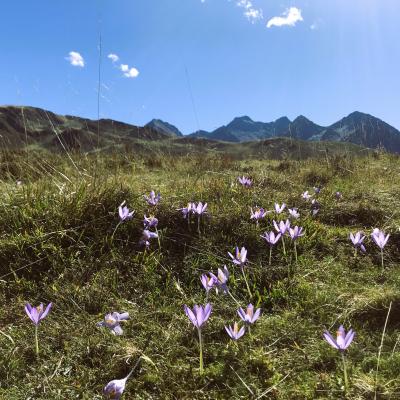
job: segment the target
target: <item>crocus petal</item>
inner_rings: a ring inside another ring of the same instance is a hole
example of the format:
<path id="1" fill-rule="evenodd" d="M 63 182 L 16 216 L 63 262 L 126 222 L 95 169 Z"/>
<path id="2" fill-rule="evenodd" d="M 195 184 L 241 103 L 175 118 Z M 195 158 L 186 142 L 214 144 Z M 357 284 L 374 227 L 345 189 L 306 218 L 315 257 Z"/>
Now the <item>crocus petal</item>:
<path id="1" fill-rule="evenodd" d="M 355 332 L 351 329 L 350 329 L 345 338 L 344 350 L 345 349 L 350 345 L 354 338 L 355 334 Z"/>
<path id="2" fill-rule="evenodd" d="M 197 322 L 196 317 L 192 310 L 186 305 L 184 305 L 184 311 L 185 313 L 194 325 L 197 326 Z"/>
<path id="3" fill-rule="evenodd" d="M 242 308 L 239 308 L 237 311 L 240 318 L 245 322 L 246 322 L 246 314 Z"/>
<path id="4" fill-rule="evenodd" d="M 45 310 L 40 317 L 40 320 L 44 319 L 48 314 L 51 309 L 52 305 L 52 302 L 50 302 L 47 306 Z"/>
<path id="5" fill-rule="evenodd" d="M 254 314 L 251 322 L 253 323 L 257 321 L 259 319 L 261 310 L 260 308 L 256 310 Z"/>
<path id="6" fill-rule="evenodd" d="M 129 313 L 127 312 L 123 312 L 125 313 L 120 313 L 118 317 L 120 321 L 127 320 L 129 319 Z"/>
<path id="7" fill-rule="evenodd" d="M 334 339 L 330 333 L 326 331 L 323 335 L 326 341 L 333 347 L 337 349 L 339 349 L 339 347 Z"/>
<path id="8" fill-rule="evenodd" d="M 123 331 L 120 325 L 117 325 L 112 328 L 112 331 L 115 335 L 120 336 L 123 334 Z"/>

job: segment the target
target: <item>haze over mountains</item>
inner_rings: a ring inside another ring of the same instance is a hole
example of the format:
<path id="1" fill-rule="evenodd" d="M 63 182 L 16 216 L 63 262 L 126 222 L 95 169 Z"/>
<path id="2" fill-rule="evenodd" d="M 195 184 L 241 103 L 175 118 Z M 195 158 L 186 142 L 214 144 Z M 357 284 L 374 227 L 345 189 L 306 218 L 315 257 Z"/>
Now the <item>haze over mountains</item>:
<path id="1" fill-rule="evenodd" d="M 76 149 L 88 150 L 97 147 L 105 147 L 118 145 L 127 145 L 140 142 L 171 140 L 182 145 L 194 144 L 198 145 L 218 141 L 229 142 L 239 145 L 243 142 L 256 141 L 262 141 L 279 138 L 287 138 L 310 142 L 335 142 L 350 143 L 370 148 L 383 148 L 390 152 L 400 153 L 400 131 L 381 120 L 371 115 L 359 112 L 355 112 L 329 126 L 320 126 L 303 116 L 298 117 L 292 121 L 286 117 L 282 117 L 272 122 L 257 122 L 246 116 L 234 118 L 230 123 L 211 132 L 200 131 L 185 136 L 174 126 L 161 120 L 155 119 L 142 127 L 107 119 L 97 121 L 74 116 L 62 116 L 39 108 L 14 106 L 1 106 L 0 111 L 0 145 L 9 148 L 20 148 L 24 146 L 38 146 L 48 148 L 54 148 L 65 146 Z"/>

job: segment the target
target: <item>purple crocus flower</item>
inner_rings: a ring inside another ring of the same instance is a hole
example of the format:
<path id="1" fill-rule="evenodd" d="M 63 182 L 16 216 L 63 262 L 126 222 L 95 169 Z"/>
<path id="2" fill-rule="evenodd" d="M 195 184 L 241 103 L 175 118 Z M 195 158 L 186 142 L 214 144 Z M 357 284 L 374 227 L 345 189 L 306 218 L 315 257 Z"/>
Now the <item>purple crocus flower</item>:
<path id="1" fill-rule="evenodd" d="M 292 218 L 297 219 L 301 216 L 300 215 L 297 208 L 292 208 L 294 209 L 288 209 L 290 217 L 294 217 Z"/>
<path id="2" fill-rule="evenodd" d="M 251 187 L 252 184 L 252 180 L 249 178 L 244 176 L 242 177 L 238 177 L 238 179 L 239 183 L 245 187 Z"/>
<path id="3" fill-rule="evenodd" d="M 308 191 L 304 191 L 306 192 L 303 192 L 301 196 L 304 200 L 308 201 L 312 196 L 313 195 L 310 195 Z"/>
<path id="4" fill-rule="evenodd" d="M 27 314 L 33 323 L 37 326 L 39 325 L 40 321 L 46 317 L 51 309 L 53 303 L 49 303 L 45 309 L 42 303 L 38 306 L 36 307 L 32 307 L 28 302 L 25 306 L 25 310 Z"/>
<path id="5" fill-rule="evenodd" d="M 275 229 L 279 234 L 279 231 L 282 235 L 283 236 L 289 230 L 290 226 L 291 225 L 289 220 L 288 219 L 284 222 L 285 221 L 280 221 L 278 226 L 277 222 L 274 220 L 273 222 Z"/>
<path id="6" fill-rule="evenodd" d="M 385 246 L 390 236 L 390 234 L 386 235 L 385 234 L 382 230 L 381 232 L 378 228 L 375 228 L 372 233 L 371 236 L 376 245 L 377 245 L 382 251 Z"/>
<path id="7" fill-rule="evenodd" d="M 204 306 L 194 305 L 193 310 L 192 310 L 186 305 L 184 305 L 184 311 L 185 313 L 196 328 L 197 328 L 199 337 L 199 354 L 200 374 L 204 373 L 203 372 L 203 351 L 202 342 L 203 344 L 202 337 L 201 328 L 203 324 L 207 321 L 211 313 L 212 309 L 212 305 L 208 303 Z"/>
<path id="8" fill-rule="evenodd" d="M 285 202 L 284 204 L 283 202 L 282 205 L 277 204 L 279 203 L 275 203 L 274 208 L 276 213 L 278 214 L 282 213 L 286 206 Z"/>
<path id="9" fill-rule="evenodd" d="M 44 308 L 43 303 L 36 307 L 32 307 L 28 302 L 25 306 L 25 310 L 28 316 L 34 324 L 35 326 L 35 349 L 37 357 L 39 357 L 39 349 L 38 332 L 38 328 L 40 321 L 44 319 L 47 316 L 51 309 L 53 303 L 49 303 L 45 309 Z"/>
<path id="10" fill-rule="evenodd" d="M 238 324 L 236 321 L 233 326 L 234 327 L 229 326 L 225 326 L 225 329 L 228 334 L 231 338 L 231 339 L 236 341 L 237 340 L 243 336 L 245 332 L 245 328 L 244 326 L 239 330 Z"/>
<path id="11" fill-rule="evenodd" d="M 111 330 L 111 332 L 115 335 L 119 336 L 123 334 L 123 331 L 120 325 L 120 321 L 125 321 L 129 319 L 129 314 L 126 312 L 122 313 L 114 312 L 113 312 L 106 315 L 103 321 L 97 323 L 97 326 L 105 327 Z"/>
<path id="12" fill-rule="evenodd" d="M 337 191 L 335 194 L 335 198 L 338 200 L 342 199 L 343 196 L 341 192 Z"/>
<path id="13" fill-rule="evenodd" d="M 128 207 L 126 206 L 125 205 L 125 200 L 119 207 L 118 212 L 119 210 L 119 215 L 121 222 L 132 218 L 134 213 L 134 211 L 130 211 Z"/>
<path id="14" fill-rule="evenodd" d="M 358 247 L 360 248 L 362 252 L 366 252 L 365 246 L 363 244 L 365 237 L 360 230 L 354 236 L 353 233 L 349 233 L 349 237 L 353 244 L 356 250 Z"/>
<path id="15" fill-rule="evenodd" d="M 261 310 L 259 307 L 254 313 L 254 306 L 250 303 L 247 307 L 246 312 L 242 309 L 244 308 L 239 308 L 237 311 L 239 316 L 245 323 L 252 324 L 256 322 L 259 319 Z"/>
<path id="16" fill-rule="evenodd" d="M 251 210 L 251 214 L 250 219 L 253 219 L 257 221 L 265 217 L 268 213 L 268 211 L 266 211 L 262 208 L 257 208 L 253 211 L 252 207 Z"/>
<path id="17" fill-rule="evenodd" d="M 216 276 L 211 273 L 210 272 L 209 276 L 206 274 L 202 274 L 200 279 L 203 286 L 207 293 L 216 285 L 218 280 Z"/>
<path id="18" fill-rule="evenodd" d="M 276 236 L 274 231 L 270 231 L 272 232 L 265 232 L 264 235 L 260 235 L 260 237 L 264 239 L 271 247 L 277 243 L 281 237 L 283 235 L 280 233 L 279 232 Z"/>
<path id="19" fill-rule="evenodd" d="M 331 346 L 340 351 L 343 352 L 347 349 L 353 340 L 355 335 L 355 332 L 351 329 L 346 333 L 344 328 L 341 324 L 337 332 L 337 337 L 336 341 L 328 331 L 325 331 L 323 335 L 325 339 Z"/>
<path id="20" fill-rule="evenodd" d="M 147 203 L 150 205 L 154 206 L 158 204 L 161 199 L 161 197 L 160 193 L 157 194 L 157 196 L 153 190 L 152 189 L 149 196 L 144 195 L 144 197 Z"/>
<path id="21" fill-rule="evenodd" d="M 236 246 L 235 252 L 235 256 L 233 256 L 229 251 L 228 254 L 231 257 L 234 264 L 239 265 L 242 267 L 243 267 L 247 260 L 247 251 L 243 246 L 239 252 L 239 248 Z"/>
<path id="22" fill-rule="evenodd" d="M 143 223 L 145 228 L 152 228 L 152 227 L 156 228 L 158 224 L 158 219 L 156 217 L 152 216 L 147 217 L 145 214 L 144 217 Z"/>
<path id="23" fill-rule="evenodd" d="M 207 205 L 207 203 L 203 204 L 202 202 L 199 202 L 196 206 L 193 202 L 192 208 L 193 207 L 192 209 L 194 213 L 200 216 L 201 215 L 206 213 Z"/>
<path id="24" fill-rule="evenodd" d="M 295 226 L 294 228 L 289 228 L 289 235 L 293 241 L 297 240 L 300 237 L 304 235 L 302 227 Z"/>
<path id="25" fill-rule="evenodd" d="M 196 328 L 200 329 L 202 326 L 208 319 L 211 313 L 212 309 L 211 303 L 207 303 L 204 307 L 200 305 L 194 305 L 193 310 L 192 310 L 186 305 L 184 305 L 184 311 L 185 313 L 191 321 Z"/>
<path id="26" fill-rule="evenodd" d="M 315 193 L 318 194 L 321 192 L 321 187 L 313 187 Z"/>
<path id="27" fill-rule="evenodd" d="M 194 212 L 195 206 L 195 204 L 190 202 L 189 202 L 186 207 L 179 209 L 178 210 L 178 211 L 182 211 L 183 217 L 186 218 L 187 216 L 191 216 L 189 215 Z"/>
<path id="28" fill-rule="evenodd" d="M 144 244 L 147 249 L 150 245 L 150 240 L 154 238 L 158 238 L 158 234 L 145 229 L 146 230 L 143 230 L 142 236 L 139 242 L 139 245 L 143 246 Z"/>
<path id="29" fill-rule="evenodd" d="M 319 202 L 315 199 L 314 198 L 311 202 L 311 214 L 314 216 L 318 214 L 320 210 L 320 206 Z"/>
<path id="30" fill-rule="evenodd" d="M 123 379 L 117 380 L 113 380 L 111 381 L 104 387 L 103 392 L 107 399 L 112 400 L 119 400 L 121 397 L 125 389 L 126 383 L 129 378 L 133 372 L 133 370 Z"/>
<path id="31" fill-rule="evenodd" d="M 224 264 L 223 270 L 219 268 L 218 267 L 218 272 L 217 276 L 212 273 L 209 274 L 214 278 L 215 285 L 217 290 L 220 289 L 224 292 L 228 292 L 227 281 L 228 283 L 229 276 L 229 272 L 226 266 Z"/>

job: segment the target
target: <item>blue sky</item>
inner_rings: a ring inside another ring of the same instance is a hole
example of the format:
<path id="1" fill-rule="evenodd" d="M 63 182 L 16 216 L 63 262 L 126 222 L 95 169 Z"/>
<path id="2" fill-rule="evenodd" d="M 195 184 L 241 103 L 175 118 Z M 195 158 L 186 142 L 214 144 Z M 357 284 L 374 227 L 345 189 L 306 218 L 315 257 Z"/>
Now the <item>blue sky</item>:
<path id="1" fill-rule="evenodd" d="M 292 119 L 301 113 L 321 125 L 332 123 L 355 110 L 371 113 L 400 129 L 400 2 L 396 0 L 114 0 L 24 1 L 4 2 L 0 18 L 2 61 L 0 65 L 0 104 L 18 104 L 42 107 L 61 114 L 72 114 L 92 118 L 97 118 L 98 46 L 100 30 L 102 35 L 102 57 L 101 117 L 142 125 L 154 118 L 160 118 L 174 124 L 186 134 L 201 129 L 210 130 L 227 123 L 236 116 L 248 115 L 255 120 L 270 121 L 284 115 Z M 118 62 L 107 58 L 111 54 L 118 55 Z"/>

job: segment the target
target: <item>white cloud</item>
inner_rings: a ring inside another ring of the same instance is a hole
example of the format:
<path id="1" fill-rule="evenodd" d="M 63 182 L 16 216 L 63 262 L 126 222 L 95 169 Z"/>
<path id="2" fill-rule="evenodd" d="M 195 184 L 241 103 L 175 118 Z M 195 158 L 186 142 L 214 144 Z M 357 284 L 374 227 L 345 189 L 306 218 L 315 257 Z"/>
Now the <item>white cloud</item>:
<path id="1" fill-rule="evenodd" d="M 85 62 L 83 58 L 80 53 L 74 51 L 70 51 L 72 52 L 69 52 L 69 56 L 65 58 L 66 60 L 70 62 L 71 65 L 84 68 L 83 67 L 85 66 Z"/>
<path id="2" fill-rule="evenodd" d="M 301 14 L 301 10 L 295 7 L 292 7 L 288 9 L 282 14 L 283 15 L 278 17 L 274 17 L 267 22 L 267 28 L 271 28 L 273 26 L 281 27 L 282 26 L 295 26 L 297 22 L 302 21 L 303 21 L 303 18 Z"/>
<path id="3" fill-rule="evenodd" d="M 119 61 L 119 56 L 115 54 L 112 53 L 107 56 L 113 63 L 114 63 L 118 61 Z"/>
<path id="4" fill-rule="evenodd" d="M 258 10 L 252 8 L 244 12 L 244 15 L 253 23 L 257 20 L 262 19 L 263 17 L 262 10 Z"/>
<path id="5" fill-rule="evenodd" d="M 122 71 L 124 76 L 128 78 L 135 78 L 139 75 L 139 71 L 136 68 L 132 67 L 131 68 L 126 64 L 121 64 L 120 67 L 121 71 Z"/>
<path id="6" fill-rule="evenodd" d="M 261 9 L 256 9 L 253 5 L 253 3 L 249 0 L 237 0 L 236 3 L 237 6 L 243 8 L 244 10 L 244 14 L 248 19 L 250 21 L 253 23 L 257 21 L 258 20 L 263 18 L 263 14 Z"/>

